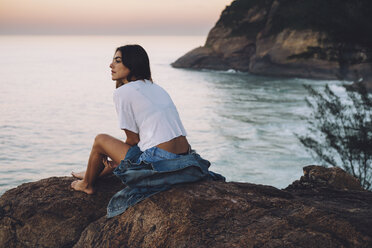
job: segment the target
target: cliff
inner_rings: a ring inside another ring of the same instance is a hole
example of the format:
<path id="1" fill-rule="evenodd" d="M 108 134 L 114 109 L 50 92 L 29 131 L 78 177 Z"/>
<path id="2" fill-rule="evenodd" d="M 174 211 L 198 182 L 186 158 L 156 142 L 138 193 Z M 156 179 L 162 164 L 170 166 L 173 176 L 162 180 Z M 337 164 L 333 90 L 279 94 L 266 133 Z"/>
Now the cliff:
<path id="1" fill-rule="evenodd" d="M 225 8 L 215 26 L 210 30 L 205 45 L 191 51 L 172 63 L 172 67 L 183 68 L 226 70 L 231 69 L 265 75 L 298 77 L 324 79 L 335 79 L 358 80 L 362 78 L 366 82 L 372 83 L 372 20 L 372 16 L 369 12 L 372 8 L 372 2 L 368 0 L 349 1 L 345 0 L 314 0 L 310 1 L 300 0 L 236 0 Z"/>
<path id="2" fill-rule="evenodd" d="M 112 195 L 122 187 L 120 181 L 111 176 L 98 180 L 96 195 L 89 195 L 69 190 L 69 185 L 73 179 L 69 177 L 54 177 L 31 183 L 27 183 L 6 192 L 0 199 L 0 247 L 171 247 L 357 247 L 372 247 L 372 192 L 362 191 L 358 181 L 340 169 L 315 166 L 304 167 L 304 176 L 283 190 L 269 186 L 231 182 L 202 182 L 178 186 L 168 191 L 159 193 L 129 209 L 123 214 L 110 219 L 105 217 L 107 203 Z"/>

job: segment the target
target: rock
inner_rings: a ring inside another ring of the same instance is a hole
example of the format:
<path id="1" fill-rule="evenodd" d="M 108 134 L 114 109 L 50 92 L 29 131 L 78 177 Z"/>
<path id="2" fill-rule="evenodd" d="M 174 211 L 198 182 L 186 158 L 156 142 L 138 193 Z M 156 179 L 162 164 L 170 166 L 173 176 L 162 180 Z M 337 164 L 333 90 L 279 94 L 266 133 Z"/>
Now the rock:
<path id="1" fill-rule="evenodd" d="M 324 49 L 320 43 L 319 45 L 319 40 L 325 39 L 321 33 L 308 30 L 294 30 L 286 29 L 277 35 L 265 37 L 262 35 L 257 38 L 255 55 L 250 58 L 250 64 L 249 71 L 253 73 L 274 76 L 287 76 L 294 77 L 298 76 L 308 78 L 338 79 L 337 74 L 340 69 L 338 61 L 333 61 L 311 58 L 303 59 L 296 56 L 298 54 L 302 54 L 307 52 L 308 47 L 321 47 Z"/>
<path id="2" fill-rule="evenodd" d="M 193 50 L 172 63 L 172 67 L 181 68 L 227 70 L 231 69 L 264 75 L 326 79 L 337 79 L 357 81 L 361 78 L 371 81 L 372 75 L 372 35 L 365 30 L 372 30 L 372 18 L 366 9 L 372 9 L 372 3 L 368 0 L 361 0 L 354 4 L 347 0 L 333 1 L 312 0 L 307 2 L 292 0 L 234 0 L 221 14 L 220 18 L 209 33 L 205 45 Z"/>
<path id="3" fill-rule="evenodd" d="M 358 179 L 345 172 L 344 170 L 338 167 L 334 167 L 328 168 L 320 166 L 311 165 L 303 168 L 304 174 L 300 179 L 294 182 L 285 189 L 289 190 L 305 188 L 328 188 L 340 190 L 352 190 L 363 191 L 364 189 L 362 188 Z"/>
<path id="4" fill-rule="evenodd" d="M 72 192 L 68 188 L 72 178 L 51 178 L 32 183 L 27 183 L 6 192 L 0 199 L 0 247 L 372 247 L 372 192 L 364 191 L 357 187 L 357 181 L 340 169 L 315 166 L 304 167 L 304 175 L 301 179 L 306 185 L 299 183 L 282 190 L 270 186 L 231 182 L 211 182 L 207 181 L 177 186 L 168 191 L 159 193 L 128 209 L 125 213 L 110 219 L 105 218 L 106 206 L 110 197 L 121 187 L 120 183 L 112 176 L 100 180 L 97 186 L 97 194 L 89 196 L 79 192 Z"/>
<path id="5" fill-rule="evenodd" d="M 38 182 L 27 183 L 6 192 L 0 197 L 0 247 L 71 247 L 79 238 L 82 232 L 90 223 L 95 221 L 106 214 L 107 203 L 115 192 L 119 191 L 122 186 L 121 182 L 113 176 L 98 180 L 98 192 L 94 195 L 86 195 L 85 193 L 72 191 L 69 187 L 74 178 L 70 177 L 54 177 L 38 181 Z"/>
<path id="6" fill-rule="evenodd" d="M 193 69 L 217 69 L 217 68 L 222 70 L 226 67 L 226 63 L 218 55 L 214 54 L 212 49 L 205 47 L 198 47 L 200 48 L 196 48 L 185 55 L 183 57 L 181 66 L 182 66 Z M 179 61 L 175 61 L 173 64 L 174 67 L 178 67 L 178 65 Z"/>
<path id="7" fill-rule="evenodd" d="M 362 79 L 358 82 L 359 81 L 355 81 L 351 84 L 347 84 L 343 85 L 346 89 L 350 91 L 354 91 L 358 89 L 361 86 L 363 86 L 366 90 L 368 93 L 372 93 L 372 78 L 368 79 Z"/>
<path id="8" fill-rule="evenodd" d="M 271 0 L 259 2 L 257 6 L 250 1 L 234 1 L 231 6 L 227 7 L 222 13 L 220 19 L 208 34 L 208 37 L 204 46 L 193 50 L 177 60 L 172 65 L 173 67 L 180 68 L 208 69 L 223 70 L 232 69 L 242 71 L 249 71 L 250 57 L 255 54 L 256 46 L 256 37 L 260 30 L 264 27 L 268 13 L 271 7 Z M 244 32 L 240 29 L 247 29 L 251 32 Z"/>

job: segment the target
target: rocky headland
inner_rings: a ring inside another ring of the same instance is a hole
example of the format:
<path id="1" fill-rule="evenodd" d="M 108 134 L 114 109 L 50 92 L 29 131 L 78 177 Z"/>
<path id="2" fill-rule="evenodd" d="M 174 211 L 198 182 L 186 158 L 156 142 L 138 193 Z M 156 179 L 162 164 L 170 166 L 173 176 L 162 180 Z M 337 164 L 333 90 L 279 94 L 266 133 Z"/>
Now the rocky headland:
<path id="1" fill-rule="evenodd" d="M 0 199 L 0 247 L 150 247 L 338 247 L 372 247 L 372 192 L 362 190 L 357 180 L 339 168 L 326 168 L 318 166 L 306 166 L 301 178 L 282 190 L 270 186 L 232 182 L 202 182 L 177 186 L 168 191 L 157 194 L 128 209 L 125 213 L 110 219 L 105 218 L 107 204 L 112 195 L 124 186 L 113 175 L 98 180 L 96 195 L 89 195 L 69 190 L 72 177 L 54 177 L 21 185 L 4 193 Z"/>
<path id="2" fill-rule="evenodd" d="M 372 88 L 372 16 L 369 12 L 372 8 L 372 1 L 368 0 L 349 1 L 345 0 L 314 0 L 310 1 L 300 0 L 236 0 L 224 9 L 215 26 L 210 30 L 205 45 L 194 49 L 172 63 L 173 67 L 182 68 L 225 70 L 231 69 L 264 75 L 321 79 L 337 79 L 357 81 L 364 80 L 369 88 Z"/>

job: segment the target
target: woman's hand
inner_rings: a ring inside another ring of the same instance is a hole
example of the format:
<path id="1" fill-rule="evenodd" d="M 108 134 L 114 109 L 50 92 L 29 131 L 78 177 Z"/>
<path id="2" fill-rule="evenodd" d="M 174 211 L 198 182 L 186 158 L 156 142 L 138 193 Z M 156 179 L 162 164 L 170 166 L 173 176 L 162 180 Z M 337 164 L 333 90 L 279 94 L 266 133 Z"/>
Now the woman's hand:
<path id="1" fill-rule="evenodd" d="M 139 143 L 140 139 L 139 140 L 139 136 L 138 134 L 133 132 L 126 129 L 124 129 L 124 130 L 126 134 L 127 138 L 125 142 L 127 144 L 131 146 L 133 146 Z"/>
<path id="2" fill-rule="evenodd" d="M 103 159 L 103 162 L 104 166 L 112 169 L 116 168 L 118 165 L 119 164 L 115 164 L 114 161 L 110 160 L 109 161 L 107 156 L 106 155 Z"/>

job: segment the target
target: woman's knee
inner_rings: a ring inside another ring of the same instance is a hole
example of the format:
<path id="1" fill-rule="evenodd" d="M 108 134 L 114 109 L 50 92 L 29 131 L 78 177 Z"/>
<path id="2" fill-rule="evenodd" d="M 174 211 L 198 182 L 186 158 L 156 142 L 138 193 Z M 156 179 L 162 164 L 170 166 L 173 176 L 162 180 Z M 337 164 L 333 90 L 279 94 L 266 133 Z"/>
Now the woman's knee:
<path id="1" fill-rule="evenodd" d="M 120 163 L 121 160 L 124 159 L 126 153 L 130 146 L 126 144 L 122 141 L 116 138 L 106 134 L 98 134 L 95 139 L 94 142 L 92 150 L 95 152 L 105 155 L 109 156 L 116 163 Z"/>
<path id="2" fill-rule="evenodd" d="M 102 145 L 106 142 L 112 137 L 106 134 L 98 134 L 95 138 L 93 146 L 96 147 L 102 147 Z"/>

